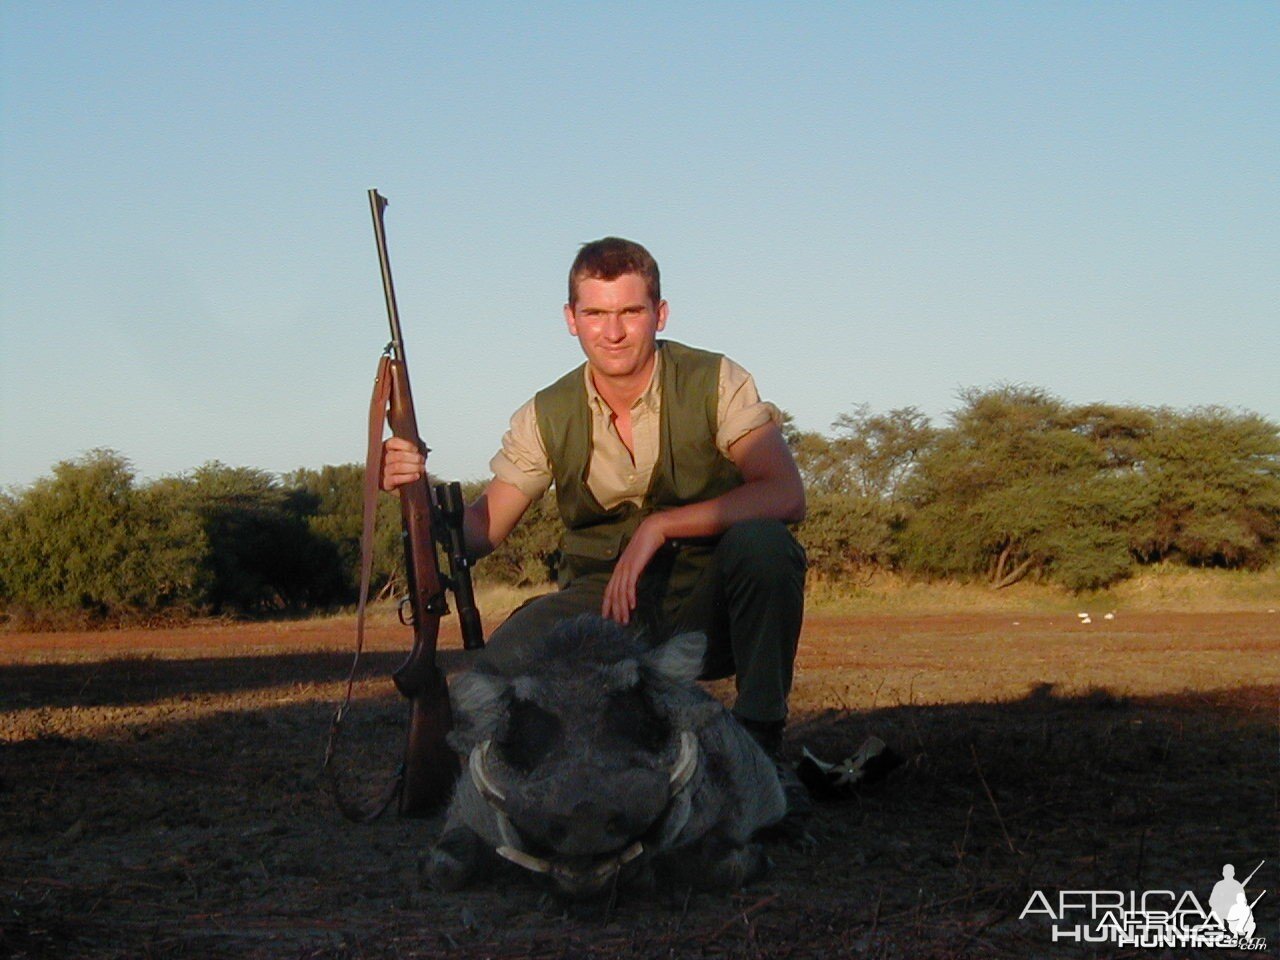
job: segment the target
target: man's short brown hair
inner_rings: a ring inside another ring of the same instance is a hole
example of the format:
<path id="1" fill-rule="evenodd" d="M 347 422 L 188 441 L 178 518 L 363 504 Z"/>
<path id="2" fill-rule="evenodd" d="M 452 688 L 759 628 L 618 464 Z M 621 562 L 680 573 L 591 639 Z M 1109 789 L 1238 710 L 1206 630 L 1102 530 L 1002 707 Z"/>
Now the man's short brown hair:
<path id="1" fill-rule="evenodd" d="M 650 253 L 639 243 L 616 237 L 607 237 L 584 244 L 580 249 L 569 272 L 568 299 L 571 308 L 576 302 L 578 282 L 584 279 L 614 280 L 623 275 L 633 273 L 639 274 L 645 281 L 648 295 L 655 306 L 660 300 L 660 281 L 658 265 Z"/>

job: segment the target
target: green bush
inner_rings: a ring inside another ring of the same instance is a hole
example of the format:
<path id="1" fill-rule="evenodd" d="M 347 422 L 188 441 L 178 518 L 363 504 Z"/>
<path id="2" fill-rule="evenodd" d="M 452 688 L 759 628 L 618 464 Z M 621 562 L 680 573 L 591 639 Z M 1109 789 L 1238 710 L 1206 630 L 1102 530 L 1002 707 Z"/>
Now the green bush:
<path id="1" fill-rule="evenodd" d="M 211 463 L 186 476 L 165 478 L 139 487 L 129 461 L 115 452 L 97 449 L 76 460 L 58 463 L 51 476 L 0 502 L 0 601 L 7 612 L 42 619 L 73 618 L 114 619 L 161 614 L 253 614 L 273 611 L 312 609 L 350 601 L 352 592 L 343 571 L 340 544 L 314 531 L 308 522 L 320 505 L 304 491 L 288 490 L 266 472 Z"/>
<path id="2" fill-rule="evenodd" d="M 476 568 L 477 577 L 484 581 L 521 586 L 538 586 L 551 581 L 551 568 L 562 531 L 557 504 L 553 491 L 534 502 L 508 538 L 490 555 L 481 561 Z M 473 483 L 463 489 L 468 503 L 473 501 L 483 489 L 483 484 Z"/>
<path id="3" fill-rule="evenodd" d="M 905 487 L 913 508 L 903 531 L 903 558 L 908 568 L 933 576 L 985 577 L 995 587 L 1004 587 L 1030 575 L 1051 579 L 1073 589 L 1103 586 L 1127 575 L 1130 565 L 1125 534 L 1115 528 L 1123 513 L 1120 501 L 1127 493 L 1124 485 L 1106 482 L 1111 462 L 1096 409 L 1087 418 L 1045 392 L 1032 388 L 1007 386 L 985 391 L 968 391 L 935 445 L 921 459 Z"/>
<path id="4" fill-rule="evenodd" d="M 894 536 L 901 517 L 891 505 L 878 498 L 840 493 L 821 492 L 809 495 L 806 519 L 797 527 L 796 535 L 806 550 L 811 573 L 826 580 L 838 580 L 863 577 L 877 569 L 887 569 L 893 566 L 895 549 Z"/>
<path id="5" fill-rule="evenodd" d="M 38 616 L 79 614 L 100 617 L 116 617 L 173 610 L 201 609 L 208 581 L 202 562 L 209 545 L 195 519 L 155 492 L 135 487 L 133 469 L 125 458 L 109 450 L 94 450 L 78 459 L 57 463 L 51 477 L 39 480 L 19 496 L 7 496 L 0 507 L 0 597 L 7 610 Z"/>
<path id="6" fill-rule="evenodd" d="M 1136 448 L 1137 469 L 1154 494 L 1155 509 L 1132 529 L 1133 552 L 1150 563 L 1172 558 L 1194 565 L 1259 569 L 1275 559 L 1280 533 L 1280 428 L 1256 414 L 1209 406 L 1181 413 L 1163 408 L 1154 414 L 1152 430 Z"/>
<path id="7" fill-rule="evenodd" d="M 364 472 L 363 464 L 324 465 L 320 470 L 300 469 L 284 476 L 283 483 L 294 503 L 298 504 L 313 535 L 334 545 L 337 549 L 345 593 L 354 598 L 359 584 L 360 575 Z M 398 497 L 379 494 L 377 503 L 370 593 L 375 596 L 390 585 L 392 589 L 402 588 L 404 563 Z"/>

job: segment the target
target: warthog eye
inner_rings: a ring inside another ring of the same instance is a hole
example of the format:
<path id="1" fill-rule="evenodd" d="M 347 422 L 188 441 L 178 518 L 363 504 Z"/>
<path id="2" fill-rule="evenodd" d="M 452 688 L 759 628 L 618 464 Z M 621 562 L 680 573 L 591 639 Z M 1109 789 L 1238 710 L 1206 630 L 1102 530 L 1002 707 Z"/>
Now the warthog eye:
<path id="1" fill-rule="evenodd" d="M 658 753 L 666 744 L 672 735 L 669 723 L 658 715 L 647 699 L 637 687 L 612 694 L 609 698 L 605 718 L 606 730 L 611 735 L 651 753 Z"/>
<path id="2" fill-rule="evenodd" d="M 496 743 L 503 760 L 516 768 L 527 771 L 533 769 L 553 747 L 560 735 L 560 722 L 557 717 L 531 701 L 516 699 L 511 703 L 505 728 Z"/>

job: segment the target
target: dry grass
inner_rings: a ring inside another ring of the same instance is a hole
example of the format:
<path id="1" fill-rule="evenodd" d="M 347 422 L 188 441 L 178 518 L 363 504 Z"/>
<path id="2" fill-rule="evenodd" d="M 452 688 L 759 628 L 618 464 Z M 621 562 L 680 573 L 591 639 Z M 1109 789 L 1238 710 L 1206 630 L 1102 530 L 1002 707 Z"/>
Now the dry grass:
<path id="1" fill-rule="evenodd" d="M 443 898 L 418 886 L 415 857 L 439 825 L 391 818 L 358 828 L 340 820 L 318 787 L 319 750 L 347 666 L 351 619 L 73 635 L 4 638 L 0 662 L 0 956 L 19 958 L 310 958 L 388 960 L 401 957 L 550 958 L 1000 958 L 1135 955 L 1051 944 L 1042 923 L 1017 920 L 1031 890 L 1171 888 L 1205 895 L 1223 861 L 1254 863 L 1274 848 L 1276 813 L 1276 710 L 1280 697 L 1280 621 L 1266 614 L 1125 614 L 1085 629 L 1067 614 L 809 617 L 805 629 L 788 742 L 836 760 L 876 733 L 906 758 L 906 765 L 878 789 L 816 815 L 812 850 L 774 845 L 775 874 L 737 895 L 624 895 L 613 906 L 574 910 L 544 897 L 526 875 L 503 877 L 489 887 Z M 373 625 L 368 666 L 346 738 L 346 760 L 370 784 L 387 776 L 402 741 L 404 708 L 386 675 L 403 654 L 404 633 L 383 609 Z M 451 671 L 465 658 L 447 620 L 442 659 Z M 1274 900 L 1258 917 L 1274 929 Z M 1277 886 L 1269 865 L 1259 886 Z"/>
<path id="2" fill-rule="evenodd" d="M 1280 566 L 1258 572 L 1197 569 L 1169 565 L 1145 568 L 1132 578 L 1106 590 L 1075 594 L 1056 586 L 1025 582 L 997 591 L 985 585 L 947 581 L 927 582 L 879 572 L 858 583 L 811 581 L 806 594 L 811 608 L 828 613 L 886 613 L 895 614 L 1008 612 L 1039 613 L 1091 611 L 1097 614 L 1119 610 L 1184 612 L 1261 611 L 1280 609 Z"/>

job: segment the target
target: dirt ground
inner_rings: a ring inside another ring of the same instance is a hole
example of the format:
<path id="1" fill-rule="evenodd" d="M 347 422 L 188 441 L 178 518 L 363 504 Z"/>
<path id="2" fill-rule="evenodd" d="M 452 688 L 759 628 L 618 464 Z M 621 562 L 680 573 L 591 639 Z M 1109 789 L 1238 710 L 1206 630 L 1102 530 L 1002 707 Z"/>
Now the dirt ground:
<path id="1" fill-rule="evenodd" d="M 837 761 L 874 733 L 907 759 L 889 779 L 846 803 L 819 806 L 808 845 L 773 844 L 773 875 L 734 895 L 627 893 L 595 906 L 565 906 L 524 875 L 505 876 L 494 887 L 445 896 L 420 887 L 416 862 L 440 824 L 388 815 L 369 826 L 343 821 L 321 788 L 320 766 L 328 725 L 350 663 L 351 619 L 71 634 L 0 634 L 0 955 L 19 958 L 770 957 L 950 957 L 1191 956 L 1189 949 L 1142 950 L 1054 943 L 1045 916 L 1019 917 L 1035 890 L 1190 891 L 1204 903 L 1225 862 L 1243 875 L 1266 859 L 1248 891 L 1269 890 L 1254 910 L 1271 952 L 1280 940 L 1280 851 L 1277 847 L 1280 614 L 1095 613 L 1088 626 L 1070 615 L 810 616 L 802 642 L 787 746 Z M 396 766 L 405 708 L 387 678 L 404 653 L 407 633 L 384 614 L 373 625 L 355 704 L 342 741 L 346 767 L 372 792 Z M 466 667 L 453 625 L 446 620 L 441 660 L 450 672 Z"/>

